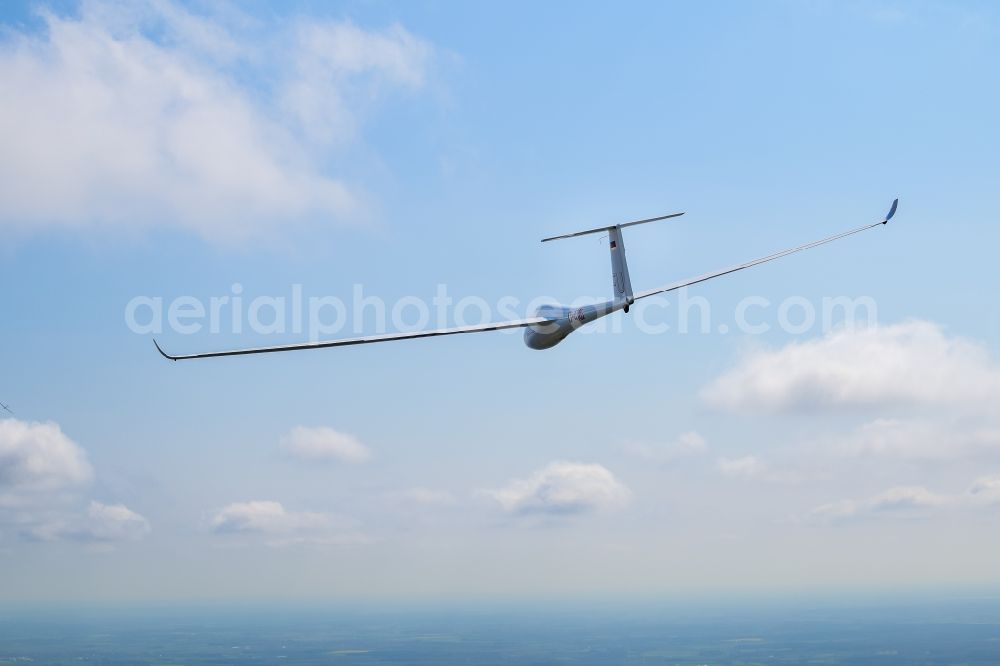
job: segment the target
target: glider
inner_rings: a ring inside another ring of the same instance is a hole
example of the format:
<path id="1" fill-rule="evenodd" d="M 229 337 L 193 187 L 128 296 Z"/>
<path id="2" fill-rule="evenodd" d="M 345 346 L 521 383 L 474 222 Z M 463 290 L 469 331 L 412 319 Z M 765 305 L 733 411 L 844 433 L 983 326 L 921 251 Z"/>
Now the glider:
<path id="1" fill-rule="evenodd" d="M 525 328 L 524 341 L 529 348 L 541 350 L 553 347 L 582 326 L 619 310 L 627 312 L 634 301 L 658 294 L 669 292 L 768 262 L 887 224 L 896 212 L 899 199 L 895 199 L 885 217 L 879 221 L 799 246 L 783 250 L 754 260 L 644 291 L 632 292 L 621 229 L 632 226 L 677 217 L 684 213 L 678 213 L 591 229 L 542 239 L 546 242 L 598 233 L 607 233 L 611 259 L 614 296 L 611 300 L 578 308 L 556 305 L 543 305 L 536 310 L 533 317 L 517 320 L 414 332 L 384 334 L 324 341 L 319 341 L 183 355 L 172 355 L 165 352 L 154 339 L 154 344 L 161 355 L 172 361 L 335 347 L 517 328 Z"/>
<path id="2" fill-rule="evenodd" d="M 1 402 L 0 403 L 0 408 L 1 408 L 11 414 L 11 416 L 15 416 L 14 415 L 13 411 L 9 408 L 9 406 Z"/>

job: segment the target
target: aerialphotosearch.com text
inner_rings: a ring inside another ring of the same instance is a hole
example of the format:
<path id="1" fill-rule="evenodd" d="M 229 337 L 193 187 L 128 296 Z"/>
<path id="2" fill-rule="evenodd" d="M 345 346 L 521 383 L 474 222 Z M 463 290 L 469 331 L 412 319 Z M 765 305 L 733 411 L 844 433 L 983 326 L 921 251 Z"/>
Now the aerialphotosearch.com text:
<path id="1" fill-rule="evenodd" d="M 538 297 L 527 301 L 506 295 L 492 302 L 477 296 L 452 297 L 446 284 L 437 285 L 434 296 L 429 299 L 409 295 L 390 301 L 366 293 L 362 284 L 354 284 L 349 299 L 328 295 L 307 295 L 301 284 L 292 284 L 285 295 L 247 295 L 241 283 L 234 283 L 226 294 L 204 298 L 183 295 L 174 297 L 139 295 L 129 300 L 123 309 L 126 326 L 135 334 L 241 334 L 245 332 L 270 336 L 295 336 L 313 341 L 348 335 L 354 336 L 433 329 L 526 318 L 533 315 L 538 306 L 557 303 L 557 298 Z M 731 334 L 761 335 L 776 329 L 795 336 L 811 332 L 825 333 L 835 328 L 874 325 L 877 321 L 877 304 L 871 296 L 826 296 L 816 299 L 792 295 L 775 302 L 763 296 L 746 296 L 722 313 L 715 311 L 709 298 L 689 294 L 686 288 L 669 294 L 657 295 L 635 302 L 626 317 L 607 317 L 581 328 L 579 333 L 622 333 L 627 316 L 635 330 L 651 335 L 676 334 Z M 606 301 L 605 297 L 582 297 L 562 304 L 574 308 Z"/>

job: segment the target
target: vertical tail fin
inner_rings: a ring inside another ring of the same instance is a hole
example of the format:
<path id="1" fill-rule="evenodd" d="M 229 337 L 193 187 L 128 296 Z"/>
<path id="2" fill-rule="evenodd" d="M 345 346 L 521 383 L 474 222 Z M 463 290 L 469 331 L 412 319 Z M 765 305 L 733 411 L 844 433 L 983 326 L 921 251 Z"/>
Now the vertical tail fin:
<path id="1" fill-rule="evenodd" d="M 621 228 L 677 217 L 685 214 L 681 212 L 629 222 L 606 227 L 602 227 L 541 239 L 545 242 L 603 232 L 609 232 L 609 245 L 611 257 L 614 299 L 615 303 L 623 303 L 626 313 L 635 299 L 632 289 L 625 254 L 625 249 L 621 232 Z"/>
<path id="2" fill-rule="evenodd" d="M 609 248 L 611 260 L 614 298 L 617 301 L 624 301 L 626 308 L 634 302 L 634 298 L 625 253 L 625 249 L 620 227 L 618 225 L 608 228 L 609 236 Z"/>

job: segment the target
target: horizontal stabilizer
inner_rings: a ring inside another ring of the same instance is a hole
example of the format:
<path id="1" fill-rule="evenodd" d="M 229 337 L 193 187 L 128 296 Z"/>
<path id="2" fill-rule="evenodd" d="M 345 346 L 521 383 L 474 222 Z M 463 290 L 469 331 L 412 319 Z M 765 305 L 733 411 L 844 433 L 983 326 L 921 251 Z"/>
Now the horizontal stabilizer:
<path id="1" fill-rule="evenodd" d="M 621 228 L 677 217 L 685 214 L 682 212 L 676 213 L 650 218 L 613 225 L 596 228 L 542 239 L 543 242 L 581 236 L 595 233 L 604 232 L 616 227 Z"/>

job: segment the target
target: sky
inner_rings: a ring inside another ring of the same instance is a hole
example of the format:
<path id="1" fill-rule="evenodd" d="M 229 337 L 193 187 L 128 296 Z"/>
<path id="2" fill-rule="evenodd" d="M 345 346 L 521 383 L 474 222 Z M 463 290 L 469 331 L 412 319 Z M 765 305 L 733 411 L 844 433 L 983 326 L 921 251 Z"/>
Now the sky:
<path id="1" fill-rule="evenodd" d="M 995 302 L 1000 91 L 1000 14 L 991 2 L 792 2 L 681 4 L 366 2 L 5 2 L 0 9 L 0 277 L 0 400 L 14 411 L 0 422 L 0 602 L 371 601 L 375 603 L 593 598 L 666 599 L 847 590 L 985 587 L 1000 584 L 1000 317 Z M 583 330 L 547 352 L 529 350 L 514 331 L 295 353 L 170 364 L 157 354 L 151 338 L 180 353 L 525 316 L 540 299 L 568 303 L 610 296 L 606 239 L 593 236 L 540 245 L 546 236 L 678 211 L 687 215 L 626 231 L 632 285 L 639 291 L 882 219 L 897 195 L 900 208 L 891 225 L 695 287 Z M 308 315 L 295 321 L 296 293 Z"/>

